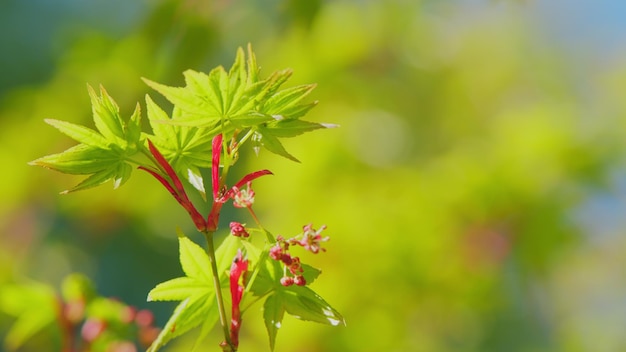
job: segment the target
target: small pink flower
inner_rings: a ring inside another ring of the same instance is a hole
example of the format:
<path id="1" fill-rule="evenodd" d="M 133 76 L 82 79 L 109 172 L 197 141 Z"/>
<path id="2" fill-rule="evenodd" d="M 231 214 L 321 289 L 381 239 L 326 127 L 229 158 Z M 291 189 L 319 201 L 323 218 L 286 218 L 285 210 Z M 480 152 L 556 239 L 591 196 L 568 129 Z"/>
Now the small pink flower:
<path id="1" fill-rule="evenodd" d="M 249 233 L 245 229 L 244 225 L 238 222 L 231 222 L 230 225 L 231 234 L 234 236 L 238 237 L 242 237 L 246 238 L 249 237 Z"/>
<path id="2" fill-rule="evenodd" d="M 288 265 L 286 265 L 291 273 L 294 275 L 297 275 L 303 273 L 303 269 L 299 257 L 291 257 L 291 263 Z"/>
<path id="3" fill-rule="evenodd" d="M 281 259 L 283 255 L 283 250 L 282 246 L 278 243 L 276 244 L 270 248 L 269 255 L 271 258 L 278 261 L 281 260 Z"/>
<path id="4" fill-rule="evenodd" d="M 288 276 L 285 276 L 280 279 L 281 286 L 282 285 L 286 287 L 290 286 L 294 284 L 294 280 L 292 277 Z"/>
<path id="5" fill-rule="evenodd" d="M 252 206 L 254 202 L 255 193 L 251 187 L 251 182 L 246 182 L 247 189 L 240 189 L 236 187 L 233 187 L 233 193 L 232 197 L 234 206 L 240 208 L 247 208 Z"/>
<path id="6" fill-rule="evenodd" d="M 324 224 L 319 230 L 312 229 L 312 224 L 309 224 L 303 227 L 303 232 L 302 239 L 298 243 L 302 246 L 307 250 L 313 253 L 318 253 L 320 250 L 325 251 L 325 249 L 321 247 L 321 242 L 325 242 L 329 240 L 329 236 L 323 237 L 321 236 L 321 232 L 327 228 Z"/>
<path id="7" fill-rule="evenodd" d="M 301 275 L 299 275 L 294 277 L 294 283 L 299 286 L 305 286 L 306 284 L 306 279 Z"/>

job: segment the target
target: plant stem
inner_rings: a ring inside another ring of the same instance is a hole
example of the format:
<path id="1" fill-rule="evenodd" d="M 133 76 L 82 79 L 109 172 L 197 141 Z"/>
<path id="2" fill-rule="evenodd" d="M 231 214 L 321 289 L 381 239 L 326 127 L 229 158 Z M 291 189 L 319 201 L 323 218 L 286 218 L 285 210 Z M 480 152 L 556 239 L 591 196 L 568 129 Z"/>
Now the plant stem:
<path id="1" fill-rule="evenodd" d="M 229 326 L 226 314 L 224 302 L 222 295 L 220 281 L 215 254 L 215 248 L 213 238 L 214 231 L 207 231 L 202 233 L 204 234 L 207 242 L 207 253 L 210 260 L 213 279 L 213 283 L 216 295 L 217 302 L 220 321 L 223 330 L 225 341 L 227 345 L 222 347 L 224 351 L 236 351 L 236 348 L 232 344 L 230 337 Z"/>

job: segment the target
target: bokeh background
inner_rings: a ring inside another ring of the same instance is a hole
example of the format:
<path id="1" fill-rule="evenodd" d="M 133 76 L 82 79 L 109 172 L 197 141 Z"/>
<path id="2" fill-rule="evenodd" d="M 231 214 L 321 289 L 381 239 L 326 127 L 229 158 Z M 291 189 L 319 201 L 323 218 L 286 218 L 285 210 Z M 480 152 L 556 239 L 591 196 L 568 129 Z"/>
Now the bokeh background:
<path id="1" fill-rule="evenodd" d="M 321 102 L 308 116 L 311 121 L 340 123 L 341 128 L 312 133 L 285 143 L 302 165 L 265 153 L 244 158 L 238 166 L 241 172 L 261 167 L 273 170 L 276 176 L 256 182 L 258 215 L 274 233 L 296 234 L 305 223 L 328 224 L 328 253 L 304 259 L 324 271 L 313 287 L 347 318 L 347 327 L 328 327 L 287 318 L 278 336 L 277 351 L 626 351 L 626 38 L 626 5 L 616 0 L 487 1 L 453 0 L 336 0 L 198 0 L 91 1 L 2 0 L 0 10 L 0 284 L 34 279 L 57 287 L 66 274 L 77 271 L 90 275 L 103 295 L 118 297 L 130 304 L 154 310 L 162 326 L 174 305 L 144 302 L 148 291 L 157 283 L 180 275 L 174 229 L 180 225 L 191 236 L 193 227 L 184 212 L 150 176 L 137 172 L 124 187 L 111 192 L 111 184 L 69 195 L 58 195 L 81 179 L 26 165 L 29 160 L 64 149 L 74 143 L 43 122 L 44 117 L 91 125 L 87 84 L 105 86 L 127 117 L 150 90 L 139 77 L 181 86 L 183 69 L 208 70 L 219 64 L 230 66 L 237 46 L 253 45 L 264 74 L 290 66 L 296 72 L 288 85 L 317 82 L 313 97 Z M 269 350 L 260 311 L 245 316 L 241 346 L 244 351 Z M 188 351 L 191 335 L 169 344 L 166 351 Z M 0 313 L 0 338 L 14 319 Z M 231 220 L 244 215 L 228 211 Z"/>

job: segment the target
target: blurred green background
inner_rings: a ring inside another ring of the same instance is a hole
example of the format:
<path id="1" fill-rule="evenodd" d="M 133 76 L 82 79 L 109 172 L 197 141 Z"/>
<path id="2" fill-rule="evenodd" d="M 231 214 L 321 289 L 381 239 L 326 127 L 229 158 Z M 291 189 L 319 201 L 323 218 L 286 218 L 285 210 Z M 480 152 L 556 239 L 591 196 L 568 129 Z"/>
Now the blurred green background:
<path id="1" fill-rule="evenodd" d="M 342 128 L 311 133 L 285 144 L 303 163 L 297 164 L 267 153 L 242 159 L 238 171 L 269 167 L 276 175 L 256 182 L 258 215 L 275 234 L 296 235 L 305 223 L 328 224 L 328 253 L 302 259 L 324 271 L 313 287 L 347 318 L 347 327 L 327 327 L 287 318 L 278 336 L 277 351 L 626 351 L 626 236 L 626 131 L 626 6 L 618 1 L 453 1 L 198 0 L 90 1 L 2 0 L 0 10 L 0 284 L 31 279 L 57 286 L 66 274 L 79 270 L 94 279 L 100 293 L 155 312 L 162 326 L 174 305 L 145 302 L 147 292 L 157 283 L 180 275 L 174 227 L 195 233 L 185 213 L 149 175 L 137 172 L 121 190 L 111 191 L 111 184 L 66 196 L 57 194 L 81 179 L 25 165 L 29 160 L 67 148 L 74 143 L 43 122 L 45 117 L 92 125 L 86 83 L 105 86 L 127 117 L 147 92 L 157 97 L 139 78 L 181 86 L 183 69 L 208 70 L 219 64 L 230 66 L 237 47 L 252 43 L 264 75 L 289 66 L 296 72 L 288 85 L 318 82 L 313 98 L 321 101 L 307 119 L 341 124 Z M 260 310 L 244 316 L 242 351 L 268 351 Z M 166 351 L 187 351 L 193 336 L 170 343 Z M 0 314 L 0 339 L 13 319 Z M 225 218 L 234 219 L 243 214 L 230 211 Z"/>

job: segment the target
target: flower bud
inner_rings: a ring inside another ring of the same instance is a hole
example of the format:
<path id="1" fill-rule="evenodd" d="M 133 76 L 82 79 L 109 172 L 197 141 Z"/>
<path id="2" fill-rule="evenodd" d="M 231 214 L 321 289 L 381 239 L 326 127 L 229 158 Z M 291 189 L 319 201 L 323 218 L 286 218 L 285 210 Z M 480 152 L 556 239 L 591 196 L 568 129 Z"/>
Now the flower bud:
<path id="1" fill-rule="evenodd" d="M 297 275 L 299 276 L 295 276 L 294 281 L 295 284 L 299 286 L 305 286 L 306 284 L 306 279 L 301 275 Z"/>
<path id="2" fill-rule="evenodd" d="M 294 281 L 293 277 L 285 276 L 280 279 L 281 286 L 282 285 L 286 287 L 293 285 Z"/>
<path id="3" fill-rule="evenodd" d="M 244 224 L 242 224 L 238 222 L 231 222 L 230 224 L 231 234 L 236 237 L 242 237 L 246 238 L 249 237 L 249 233 L 245 230 Z"/>

